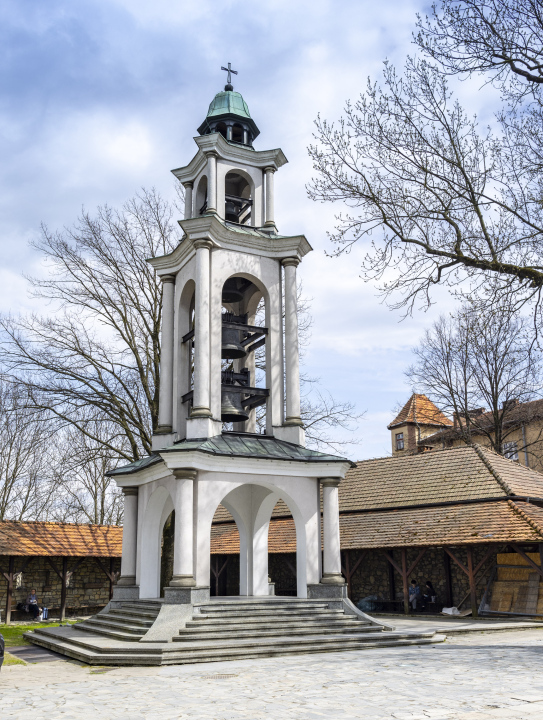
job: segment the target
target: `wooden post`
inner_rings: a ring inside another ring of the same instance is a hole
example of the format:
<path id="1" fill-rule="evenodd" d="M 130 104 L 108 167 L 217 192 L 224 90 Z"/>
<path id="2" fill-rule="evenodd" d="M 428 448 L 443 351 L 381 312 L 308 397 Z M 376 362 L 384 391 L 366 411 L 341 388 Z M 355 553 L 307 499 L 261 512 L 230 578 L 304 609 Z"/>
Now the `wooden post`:
<path id="1" fill-rule="evenodd" d="M 61 622 L 65 620 L 66 610 L 66 597 L 67 591 L 68 571 L 67 564 L 68 562 L 67 557 L 63 557 L 62 567 L 61 584 L 61 596 L 60 619 Z"/>
<path id="2" fill-rule="evenodd" d="M 540 565 L 541 570 L 543 570 L 543 543 L 540 543 L 539 546 Z"/>
<path id="3" fill-rule="evenodd" d="M 389 592 L 390 600 L 395 602 L 396 598 L 396 590 L 395 583 L 394 568 L 392 564 L 388 563 L 389 583 Z M 392 560 L 394 556 L 393 554 L 393 550 L 391 550 L 390 553 Z M 395 606 L 392 606 L 394 610 Z"/>
<path id="4" fill-rule="evenodd" d="M 453 599 L 452 578 L 450 557 L 447 552 L 444 551 L 444 560 L 445 580 L 445 584 L 446 602 L 448 607 L 453 607 Z"/>
<path id="5" fill-rule="evenodd" d="M 472 617 L 478 617 L 478 612 L 477 599 L 475 577 L 473 566 L 473 550 L 471 546 L 467 546 L 467 562 L 470 591 L 472 613 Z"/>
<path id="6" fill-rule="evenodd" d="M 345 574 L 347 583 L 347 587 L 348 599 L 352 600 L 351 576 L 350 567 L 350 555 L 349 550 L 344 550 L 345 564 Z"/>
<path id="7" fill-rule="evenodd" d="M 9 625 L 11 621 L 11 610 L 13 589 L 14 571 L 14 557 L 10 555 L 8 562 L 8 573 L 3 573 L 7 581 L 6 611 L 5 625 Z"/>
<path id="8" fill-rule="evenodd" d="M 408 583 L 407 560 L 407 552 L 406 548 L 401 548 L 402 568 L 403 594 L 404 592 L 404 613 L 409 616 L 409 590 Z"/>
<path id="9" fill-rule="evenodd" d="M 109 573 L 108 577 L 109 581 L 109 600 L 111 600 L 113 596 L 113 587 L 114 559 L 110 557 L 109 562 Z"/>

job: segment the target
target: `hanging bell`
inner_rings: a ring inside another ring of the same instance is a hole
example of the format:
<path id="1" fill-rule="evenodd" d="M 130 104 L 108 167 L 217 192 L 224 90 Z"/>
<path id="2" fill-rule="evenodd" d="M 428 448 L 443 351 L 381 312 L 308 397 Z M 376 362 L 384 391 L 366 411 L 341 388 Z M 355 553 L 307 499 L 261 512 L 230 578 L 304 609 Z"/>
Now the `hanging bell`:
<path id="1" fill-rule="evenodd" d="M 249 419 L 249 415 L 243 408 L 241 402 L 241 393 L 233 391 L 227 386 L 223 386 L 222 393 L 221 418 L 222 422 L 244 422 Z"/>
<path id="2" fill-rule="evenodd" d="M 238 211 L 235 203 L 231 200 L 227 200 L 225 204 L 225 220 L 237 223 L 239 222 Z"/>
<path id="3" fill-rule="evenodd" d="M 245 349 L 240 342 L 240 330 L 224 327 L 222 329 L 222 338 L 221 359 L 238 359 L 246 357 L 247 353 Z"/>
<path id="4" fill-rule="evenodd" d="M 240 278 L 229 278 L 225 283 L 223 287 L 222 294 L 222 302 L 227 304 L 239 302 L 243 299 L 243 293 L 240 289 Z"/>

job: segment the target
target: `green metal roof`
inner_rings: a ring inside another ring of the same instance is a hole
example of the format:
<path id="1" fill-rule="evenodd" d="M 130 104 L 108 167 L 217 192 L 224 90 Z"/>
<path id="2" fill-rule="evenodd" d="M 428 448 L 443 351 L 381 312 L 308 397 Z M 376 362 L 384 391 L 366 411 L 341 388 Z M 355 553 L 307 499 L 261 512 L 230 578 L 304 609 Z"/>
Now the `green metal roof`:
<path id="1" fill-rule="evenodd" d="M 354 466 L 350 460 L 289 443 L 270 436 L 251 434 L 243 434 L 228 433 L 208 438 L 183 440 L 158 451 L 162 453 L 198 451 L 209 455 L 237 457 L 319 463 L 328 462 L 348 462 Z M 130 474 L 137 472 L 144 467 L 149 466 L 161 460 L 157 454 L 147 457 L 148 462 L 144 464 L 141 460 L 108 472 L 109 476 Z"/>
<path id="2" fill-rule="evenodd" d="M 252 119 L 248 107 L 240 93 L 233 91 L 222 91 L 216 94 L 216 95 L 211 103 L 206 117 L 208 118 L 230 114 L 236 115 L 243 118 Z"/>

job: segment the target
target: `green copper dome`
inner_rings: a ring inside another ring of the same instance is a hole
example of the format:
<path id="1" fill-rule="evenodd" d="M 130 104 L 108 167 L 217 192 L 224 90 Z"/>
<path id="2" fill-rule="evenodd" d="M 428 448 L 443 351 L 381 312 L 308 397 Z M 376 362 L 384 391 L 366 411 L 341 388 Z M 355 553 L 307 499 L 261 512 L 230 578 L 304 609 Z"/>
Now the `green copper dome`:
<path id="1" fill-rule="evenodd" d="M 238 116 L 247 119 L 251 119 L 250 113 L 248 107 L 240 93 L 233 91 L 223 91 L 216 94 L 209 107 L 207 118 L 229 114 Z"/>
<path id="2" fill-rule="evenodd" d="M 252 146 L 252 141 L 258 136 L 260 131 L 251 117 L 249 109 L 241 94 L 232 90 L 232 84 L 227 84 L 224 90 L 216 94 L 209 107 L 205 120 L 198 129 L 200 135 L 218 132 L 224 135 L 229 141 Z M 239 131 L 234 131 L 237 125 Z"/>

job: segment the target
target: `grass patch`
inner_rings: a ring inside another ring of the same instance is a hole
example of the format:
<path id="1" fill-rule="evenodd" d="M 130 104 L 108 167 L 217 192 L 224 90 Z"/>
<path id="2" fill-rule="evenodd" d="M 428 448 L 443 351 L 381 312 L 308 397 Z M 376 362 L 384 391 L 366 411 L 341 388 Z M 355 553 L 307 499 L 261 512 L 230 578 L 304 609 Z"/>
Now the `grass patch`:
<path id="1" fill-rule="evenodd" d="M 49 623 L 45 622 L 37 623 L 26 623 L 5 625 L 0 625 L 0 634 L 2 634 L 4 638 L 6 647 L 13 646 L 29 645 L 30 643 L 22 636 L 26 632 L 40 628 L 55 627 L 59 627 L 60 623 L 58 621 Z M 74 624 L 73 620 L 67 624 Z"/>
<path id="2" fill-rule="evenodd" d="M 5 652 L 3 667 L 13 665 L 24 665 L 28 664 L 26 662 L 7 652 Z"/>

